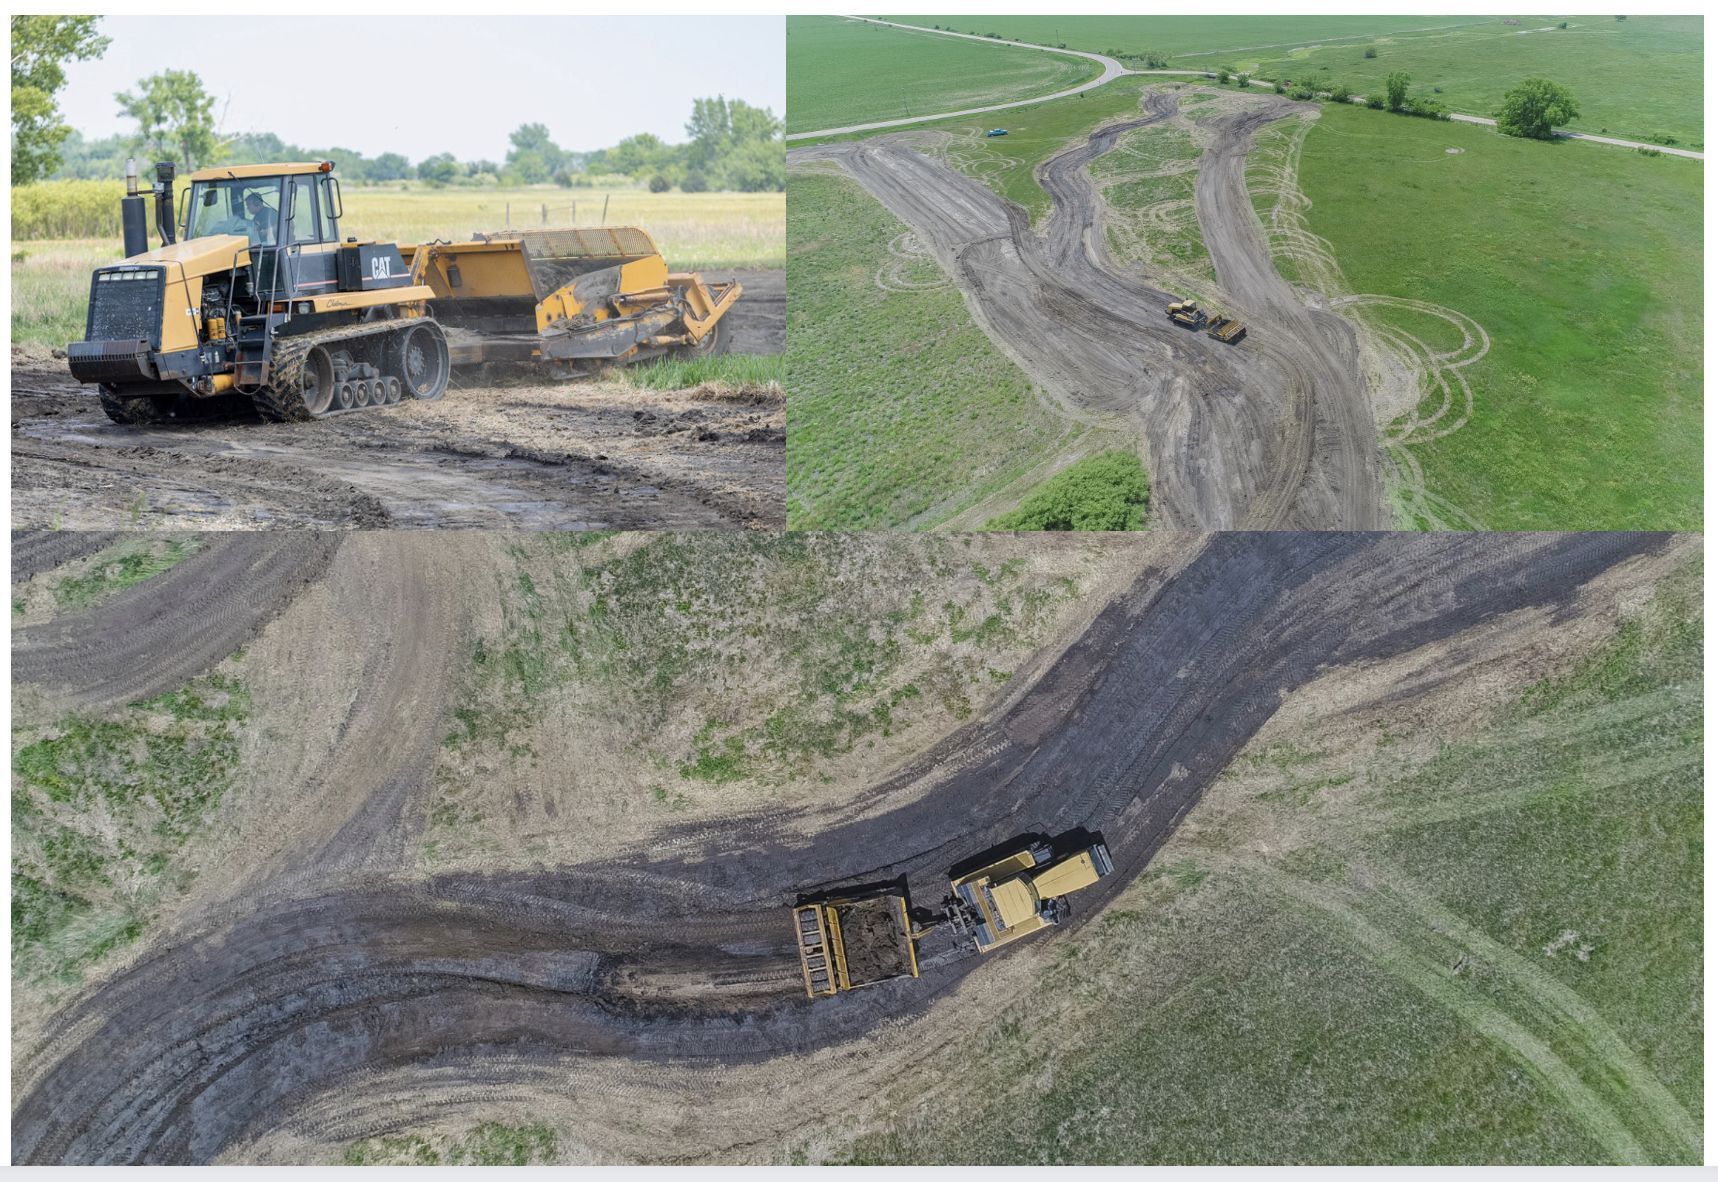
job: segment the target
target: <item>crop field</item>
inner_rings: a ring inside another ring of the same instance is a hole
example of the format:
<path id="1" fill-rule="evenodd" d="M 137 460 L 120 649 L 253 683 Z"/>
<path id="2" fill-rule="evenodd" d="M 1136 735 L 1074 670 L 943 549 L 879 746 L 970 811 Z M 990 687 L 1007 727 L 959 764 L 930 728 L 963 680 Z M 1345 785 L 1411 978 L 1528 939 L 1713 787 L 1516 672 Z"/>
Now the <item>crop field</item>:
<path id="1" fill-rule="evenodd" d="M 607 224 L 638 224 L 649 230 L 672 267 L 701 270 L 780 268 L 785 258 L 785 194 L 652 194 L 641 190 L 601 191 L 547 189 L 363 188 L 347 187 L 342 232 L 407 242 L 468 239 L 473 232 L 544 226 L 544 208 L 551 226 L 603 224 L 606 202 Z M 13 238 L 11 250 L 13 342 L 61 347 L 82 336 L 91 269 L 119 258 L 118 201 L 122 186 L 114 184 L 86 211 L 92 233 L 68 237 Z"/>
<path id="2" fill-rule="evenodd" d="M 1020 985 L 1020 999 L 959 1048 L 934 1056 L 925 1071 L 960 1081 L 961 1105 L 914 1100 L 904 1089 L 878 1096 L 878 1109 L 900 1115 L 825 1157 L 855 1163 L 1281 1164 L 1294 1163 L 1699 1162 L 1703 1097 L 1700 569 L 1696 561 L 1663 585 L 1647 607 L 1575 666 L 1549 674 L 1500 706 L 1491 722 L 1457 743 L 1422 745 L 1396 721 L 1373 722 L 1364 732 L 1255 742 L 1205 799 L 1206 817 L 1182 832 L 1085 938 Z"/>
<path id="3" fill-rule="evenodd" d="M 1453 356 L 1463 353 L 1460 324 L 1448 310 L 1478 323 L 1490 347 L 1459 367 L 1463 382 L 1433 387 L 1419 415 L 1429 426 L 1407 436 L 1428 488 L 1492 528 L 1700 528 L 1702 427 L 1702 177 L 1694 162 L 1580 145 L 1516 141 L 1482 128 L 1384 117 L 1375 112 L 1326 106 L 1301 150 L 1298 183 L 1309 201 L 1305 227 L 1328 241 L 1347 291 L 1385 297 L 1368 303 L 1363 315 Z M 1291 245 L 1280 266 L 1291 279 L 1311 276 L 1300 247 Z M 1255 188 L 1255 202 L 1268 212 L 1275 197 Z M 1455 401 L 1440 416 L 1447 391 Z"/>
<path id="4" fill-rule="evenodd" d="M 788 17 L 788 133 L 995 104 L 1061 91 L 1097 75 L 1098 67 L 1089 61 L 1032 50 L 1005 49 L 934 34 L 925 35 L 834 17 Z"/>
<path id="5" fill-rule="evenodd" d="M 901 224 L 856 185 L 838 176 L 790 173 L 790 299 L 787 364 L 794 405 L 787 478 L 791 529 L 926 527 L 942 523 L 1025 477 L 1075 443 L 1081 429 L 1065 424 L 1038 402 L 1025 375 L 978 329 L 959 293 Z"/>
<path id="6" fill-rule="evenodd" d="M 1703 142 L 1703 19 L 1697 16 L 1665 17 L 1632 15 L 1626 21 L 1600 15 L 1569 18 L 1567 29 L 1557 29 L 1558 17 L 1524 17 L 1516 27 L 1496 23 L 1400 37 L 1352 41 L 1291 51 L 1265 51 L 1223 63 L 1253 68 L 1259 77 L 1345 83 L 1357 92 L 1382 92 L 1385 75 L 1398 70 L 1411 76 L 1410 96 L 1438 100 L 1457 112 L 1492 117 L 1507 89 L 1524 77 L 1540 74 L 1572 89 L 1582 112 L 1569 129 L 1701 149 Z"/>

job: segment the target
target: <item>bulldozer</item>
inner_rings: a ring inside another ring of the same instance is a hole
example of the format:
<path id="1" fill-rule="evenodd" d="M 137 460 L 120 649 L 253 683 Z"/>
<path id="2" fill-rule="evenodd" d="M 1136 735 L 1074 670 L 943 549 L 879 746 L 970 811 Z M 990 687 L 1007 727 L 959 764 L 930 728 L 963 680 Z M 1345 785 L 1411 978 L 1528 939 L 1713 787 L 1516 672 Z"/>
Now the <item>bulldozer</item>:
<path id="1" fill-rule="evenodd" d="M 955 928 L 971 935 L 978 951 L 984 953 L 1062 922 L 1072 913 L 1067 895 L 1094 884 L 1114 870 L 1107 847 L 1101 840 L 1058 860 L 1049 842 L 1037 842 L 951 882 L 952 897 L 944 910 Z"/>
<path id="2" fill-rule="evenodd" d="M 136 166 L 129 163 L 121 206 L 124 261 L 94 271 L 84 340 L 68 345 L 69 369 L 78 381 L 98 386 L 104 412 L 121 425 L 166 422 L 189 400 L 241 395 L 267 420 L 293 422 L 443 396 L 455 366 L 501 361 L 546 366 L 563 375 L 680 352 L 707 356 L 723 345 L 722 318 L 742 293 L 739 283 L 707 284 L 695 273 L 672 273 L 647 232 L 632 226 L 476 235 L 471 243 L 401 244 L 341 237 L 343 201 L 332 161 L 214 167 L 194 172 L 175 203 L 175 165 L 157 163 L 149 199 L 140 190 Z M 151 219 L 162 244 L 148 247 Z"/>

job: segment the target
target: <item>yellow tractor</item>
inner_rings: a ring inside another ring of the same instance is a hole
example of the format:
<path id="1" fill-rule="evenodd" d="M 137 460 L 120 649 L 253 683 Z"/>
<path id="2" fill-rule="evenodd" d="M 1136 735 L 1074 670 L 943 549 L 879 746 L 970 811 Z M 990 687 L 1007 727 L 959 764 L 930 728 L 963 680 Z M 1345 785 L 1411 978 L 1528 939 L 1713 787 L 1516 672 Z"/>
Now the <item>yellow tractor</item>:
<path id="1" fill-rule="evenodd" d="M 121 206 L 125 259 L 93 274 L 85 339 L 67 347 L 72 376 L 99 387 L 103 409 L 117 423 L 144 425 L 172 418 L 184 399 L 241 394 L 271 421 L 300 421 L 444 394 L 453 365 L 502 360 L 548 365 L 572 373 L 605 363 L 629 363 L 675 351 L 707 355 L 721 349 L 721 318 L 742 293 L 738 283 L 706 285 L 697 274 L 672 273 L 646 232 L 631 226 L 478 236 L 472 243 L 408 245 L 341 237 L 342 197 L 331 161 L 209 168 L 196 172 L 175 206 L 173 164 L 156 164 L 152 218 L 162 245 L 148 249 L 149 213 L 132 166 Z"/>
<path id="2" fill-rule="evenodd" d="M 1206 313 L 1199 307 L 1196 301 L 1191 300 L 1172 302 L 1167 307 L 1166 311 L 1170 320 L 1178 325 L 1196 330 L 1204 325 L 1207 319 Z"/>
<path id="3" fill-rule="evenodd" d="M 956 929 L 969 933 L 981 954 L 1062 922 L 1072 912 L 1066 896 L 1094 884 L 1114 870 L 1107 847 L 1100 841 L 1058 860 L 1049 844 L 1041 841 L 951 882 L 953 897 L 945 911 Z"/>

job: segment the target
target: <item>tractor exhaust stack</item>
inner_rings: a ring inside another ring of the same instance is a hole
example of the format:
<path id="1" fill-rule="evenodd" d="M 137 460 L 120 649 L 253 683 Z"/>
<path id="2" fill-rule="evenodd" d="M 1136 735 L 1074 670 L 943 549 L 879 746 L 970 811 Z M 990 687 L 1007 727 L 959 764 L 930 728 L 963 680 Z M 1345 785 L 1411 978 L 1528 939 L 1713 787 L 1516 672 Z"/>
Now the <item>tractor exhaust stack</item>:
<path id="1" fill-rule="evenodd" d="M 121 202 L 121 215 L 124 257 L 133 258 L 148 251 L 147 215 L 145 199 L 139 194 L 137 167 L 135 158 L 127 159 L 126 172 L 126 195 Z"/>

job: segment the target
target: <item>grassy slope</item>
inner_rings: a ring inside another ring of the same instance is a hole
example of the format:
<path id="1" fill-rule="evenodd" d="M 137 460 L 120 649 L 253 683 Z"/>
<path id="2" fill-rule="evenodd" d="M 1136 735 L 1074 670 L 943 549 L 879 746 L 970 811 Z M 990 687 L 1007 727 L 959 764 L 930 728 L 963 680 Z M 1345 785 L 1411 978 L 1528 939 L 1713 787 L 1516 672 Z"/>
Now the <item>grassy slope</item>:
<path id="1" fill-rule="evenodd" d="M 791 426 L 788 449 L 789 523 L 793 529 L 866 528 L 936 524 L 1057 453 L 1065 428 L 1036 402 L 1026 378 L 973 324 L 961 297 L 950 285 L 910 291 L 878 289 L 876 273 L 889 259 L 886 245 L 905 229 L 851 181 L 832 176 L 796 175 L 791 179 L 788 364 Z M 903 279 L 935 284 L 941 275 L 933 261 L 907 263 Z"/>
<path id="2" fill-rule="evenodd" d="M 830 16 L 788 17 L 788 129 L 790 133 L 1001 103 L 1064 90 L 1098 74 L 1097 66 L 1085 60 L 1033 50 L 1011 50 L 933 34 L 920 34 Z"/>
<path id="3" fill-rule="evenodd" d="M 1006 38 L 1101 53 L 1156 53 L 1167 56 L 1209 53 L 1243 47 L 1281 44 L 1302 45 L 1314 39 L 1368 37 L 1436 26 L 1475 24 L 1489 19 L 1471 16 L 1371 16 L 1349 15 L 1292 16 L 1252 14 L 1245 16 L 1143 16 L 1017 15 L 987 17 L 914 15 L 883 18 L 923 26 L 938 24 L 960 31 L 994 32 Z"/>
<path id="4" fill-rule="evenodd" d="M 1625 22 L 1606 16 L 1570 17 L 1570 29 L 1522 33 L 1558 23 L 1559 17 L 1525 17 L 1519 29 L 1496 24 L 1376 42 L 1376 58 L 1363 57 L 1368 42 L 1351 42 L 1280 57 L 1277 50 L 1255 55 L 1262 76 L 1341 81 L 1358 91 L 1382 91 L 1385 76 L 1392 71 L 1406 71 L 1412 80 L 1410 95 L 1437 99 L 1460 113 L 1493 116 L 1506 90 L 1527 75 L 1544 75 L 1573 89 L 1583 116 L 1570 125 L 1572 129 L 1642 139 L 1668 134 L 1683 146 L 1699 147 L 1703 140 L 1703 22 L 1699 16 L 1671 17 L 1632 16 Z"/>
<path id="5" fill-rule="evenodd" d="M 904 1114 L 850 1146 L 850 1160 L 873 1162 L 1261 1163 L 1266 1162 L 1564 1163 L 1609 1161 L 1617 1126 L 1652 1161 L 1689 1161 L 1696 1155 L 1659 1123 L 1666 1113 L 1690 1127 L 1702 1109 L 1702 831 L 1699 570 L 1669 582 L 1646 613 L 1572 674 L 1542 684 L 1498 725 L 1549 724 L 1560 740 L 1551 759 L 1540 744 L 1496 744 L 1489 731 L 1403 773 L 1383 754 L 1354 776 L 1317 780 L 1299 771 L 1311 755 L 1289 750 L 1257 758 L 1286 788 L 1257 795 L 1252 823 L 1176 841 L 1154 869 L 1042 970 L 1041 988 L 936 1067 L 943 1079 L 961 1079 L 959 1105 L 904 1094 L 882 1097 L 878 1111 Z M 1687 752 L 1679 767 L 1609 786 L 1598 768 L 1619 752 Z M 1317 840 L 1342 812 L 1357 832 L 1280 856 L 1280 841 Z M 1498 1031 L 1540 1039 L 1552 1054 L 1534 1061 L 1507 1049 Z M 1482 799 L 1433 822 L 1423 808 L 1474 792 Z M 1558 1015 L 1557 1000 L 1597 1011 L 1596 1022 Z M 1275 866 L 1257 862 L 1260 832 L 1271 834 Z M 1645 700 L 1655 707 L 1606 719 L 1604 710 Z M 1603 1026 L 1619 1033 L 1621 1048 L 1602 1046 Z M 1567 1067 L 1562 1090 L 1540 1071 Z M 1322 792 L 1363 793 L 1326 805 Z M 1546 954 L 1568 928 L 1579 938 Z M 1479 933 L 1453 943 L 1448 933 L 1466 927 Z M 1501 782 L 1506 799 L 1482 798 Z M 1671 1102 L 1651 1099 L 1661 1083 Z"/>
<path id="6" fill-rule="evenodd" d="M 1310 229 L 1330 240 L 1352 290 L 1432 301 L 1475 317 L 1492 337 L 1491 354 L 1465 371 L 1475 390 L 1475 415 L 1461 431 L 1418 449 L 1431 488 L 1498 529 L 1699 529 L 1702 449 L 1701 173 L 1691 162 L 1576 144 L 1553 145 L 1509 139 L 1485 130 L 1328 106 L 1303 151 L 1299 185 L 1311 200 Z M 1426 332 L 1425 318 L 1389 313 L 1408 331 Z"/>

